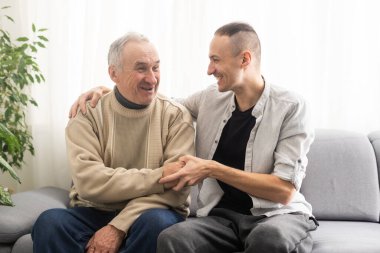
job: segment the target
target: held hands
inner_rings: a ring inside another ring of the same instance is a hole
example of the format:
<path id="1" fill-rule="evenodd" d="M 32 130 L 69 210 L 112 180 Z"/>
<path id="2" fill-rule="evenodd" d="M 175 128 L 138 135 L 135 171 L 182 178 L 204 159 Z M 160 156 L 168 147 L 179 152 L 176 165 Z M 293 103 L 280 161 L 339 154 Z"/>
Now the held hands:
<path id="1" fill-rule="evenodd" d="M 110 253 L 117 253 L 124 239 L 125 233 L 111 225 L 106 225 L 106 226 L 97 231 L 91 238 L 87 244 L 85 249 L 86 253 L 101 253 L 105 252 Z"/>
<path id="2" fill-rule="evenodd" d="M 197 184 L 204 179 L 209 176 L 211 171 L 210 169 L 213 161 L 201 159 L 190 155 L 185 155 L 187 156 L 182 156 L 179 160 L 184 166 L 173 173 L 163 174 L 163 177 L 159 181 L 159 183 L 165 184 L 165 187 L 169 186 L 176 191 L 180 191 L 183 187 L 187 186 L 191 186 Z"/>
<path id="3" fill-rule="evenodd" d="M 90 103 L 91 107 L 95 107 L 101 97 L 111 91 L 112 90 L 104 86 L 98 86 L 80 95 L 78 98 L 71 107 L 70 110 L 69 114 L 69 118 L 72 118 L 76 116 L 79 107 L 83 114 L 86 114 L 86 103 L 89 99 L 90 100 L 92 101 Z"/>
<path id="4" fill-rule="evenodd" d="M 163 171 L 162 178 L 164 178 L 177 172 L 186 164 L 184 162 L 178 161 L 179 162 L 174 162 L 165 164 L 163 167 Z M 179 180 L 174 180 L 164 184 L 164 188 L 166 189 L 170 189 L 175 186 L 177 185 Z"/>

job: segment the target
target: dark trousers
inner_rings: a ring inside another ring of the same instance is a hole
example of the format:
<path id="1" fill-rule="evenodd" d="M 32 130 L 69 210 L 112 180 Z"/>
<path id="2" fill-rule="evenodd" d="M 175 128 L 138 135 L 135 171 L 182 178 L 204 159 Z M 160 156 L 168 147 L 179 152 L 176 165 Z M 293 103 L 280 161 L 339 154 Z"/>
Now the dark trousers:
<path id="1" fill-rule="evenodd" d="M 194 253 L 230 253 L 234 252 L 255 253 L 304 253 L 311 252 L 312 248 L 312 239 L 309 232 L 317 229 L 317 222 L 306 214 L 299 213 L 276 215 L 271 217 L 246 215 L 220 208 L 215 208 L 207 217 L 195 218 L 172 226 L 161 233 L 158 239 L 157 253 L 179 253 L 183 252 Z"/>
<path id="2" fill-rule="evenodd" d="M 93 208 L 83 207 L 77 207 L 68 209 L 54 209 L 48 210 L 41 214 L 37 220 L 32 230 L 33 248 L 33 252 L 44 253 L 83 253 L 88 242 L 94 233 L 109 223 L 117 214 L 116 212 L 101 211 Z M 129 230 L 128 235 L 122 244 L 119 250 L 120 253 L 156 253 L 157 237 L 162 230 L 176 223 L 183 221 L 183 217 L 174 211 L 165 209 L 149 209 L 144 212 L 133 224 Z"/>

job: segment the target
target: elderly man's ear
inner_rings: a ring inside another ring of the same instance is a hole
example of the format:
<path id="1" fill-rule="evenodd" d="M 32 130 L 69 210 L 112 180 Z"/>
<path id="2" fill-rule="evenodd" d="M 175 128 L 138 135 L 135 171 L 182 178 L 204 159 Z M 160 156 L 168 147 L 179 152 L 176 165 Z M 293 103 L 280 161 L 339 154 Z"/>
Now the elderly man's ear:
<path id="1" fill-rule="evenodd" d="M 116 84 L 118 80 L 118 72 L 115 66 L 111 65 L 113 66 L 109 66 L 108 71 L 110 77 L 112 81 L 114 81 Z"/>

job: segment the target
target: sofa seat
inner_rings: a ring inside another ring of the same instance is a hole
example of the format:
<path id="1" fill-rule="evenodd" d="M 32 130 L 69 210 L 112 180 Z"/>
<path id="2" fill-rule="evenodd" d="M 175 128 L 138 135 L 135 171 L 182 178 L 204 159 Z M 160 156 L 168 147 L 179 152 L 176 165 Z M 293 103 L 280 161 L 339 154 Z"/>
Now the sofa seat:
<path id="1" fill-rule="evenodd" d="M 319 221 L 320 225 L 319 228 L 311 233 L 314 241 L 312 253 L 327 253 L 325 252 L 334 253 L 379 253 L 380 245 L 380 227 L 379 223 L 373 222 L 342 221 L 341 221 Z"/>

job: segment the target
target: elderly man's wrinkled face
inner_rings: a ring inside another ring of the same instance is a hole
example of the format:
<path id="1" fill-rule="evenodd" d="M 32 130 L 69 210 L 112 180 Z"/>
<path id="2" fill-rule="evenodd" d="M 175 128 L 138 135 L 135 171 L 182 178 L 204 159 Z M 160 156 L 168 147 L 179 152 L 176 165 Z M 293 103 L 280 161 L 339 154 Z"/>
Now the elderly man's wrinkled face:
<path id="1" fill-rule="evenodd" d="M 158 54 L 154 46 L 149 42 L 138 42 L 132 41 L 126 43 L 124 47 L 122 59 L 122 65 L 120 69 L 114 66 L 109 66 L 109 72 L 111 79 L 115 82 L 120 93 L 129 101 L 140 105 L 149 105 L 155 97 L 158 89 L 160 78 L 160 69 L 159 67 L 160 63 Z"/>

